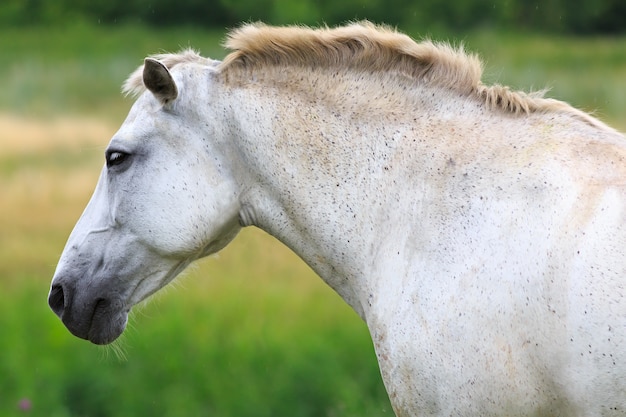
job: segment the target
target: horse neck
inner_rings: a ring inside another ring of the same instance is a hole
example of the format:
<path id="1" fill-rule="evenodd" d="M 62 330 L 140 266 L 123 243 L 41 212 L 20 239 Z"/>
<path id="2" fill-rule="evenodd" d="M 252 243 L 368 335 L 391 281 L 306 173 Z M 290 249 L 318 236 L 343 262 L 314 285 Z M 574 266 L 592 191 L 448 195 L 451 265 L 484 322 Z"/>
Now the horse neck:
<path id="1" fill-rule="evenodd" d="M 386 84 L 377 92 L 357 90 L 357 95 L 341 98 L 326 92 L 331 86 L 316 85 L 316 78 L 304 80 L 299 84 L 283 82 L 279 85 L 250 85 L 230 88 L 227 105 L 231 110 L 233 140 L 241 156 L 242 217 L 244 224 L 254 224 L 282 241 L 305 261 L 363 317 L 366 313 L 369 294 L 380 284 L 376 281 L 389 274 L 403 275 L 406 255 L 406 247 L 420 245 L 420 229 L 428 220 L 424 213 L 429 202 L 450 194 L 449 182 L 464 174 L 460 170 L 474 159 L 496 154 L 503 140 L 518 143 L 530 140 L 536 130 L 528 120 L 489 110 L 476 100 L 434 88 L 413 86 L 412 97 L 394 98 L 385 93 Z M 351 86 L 334 79 L 333 90 L 346 92 L 358 89 L 360 84 Z M 295 79 L 295 73 L 285 79 Z"/>
<path id="2" fill-rule="evenodd" d="M 488 172 L 507 171 L 520 162 L 506 149 L 523 147 L 534 142 L 549 142 L 574 136 L 598 136 L 597 128 L 566 112 L 516 116 L 500 110 L 489 110 L 478 100 L 436 88 L 411 85 L 409 96 L 398 97 L 398 89 L 388 89 L 390 80 L 363 88 L 367 83 L 333 79 L 331 85 L 326 85 L 317 78 L 286 72 L 280 84 L 239 85 L 222 94 L 230 111 L 233 140 L 241 157 L 242 221 L 259 227 L 278 238 L 303 259 L 363 317 L 366 313 L 369 295 L 381 284 L 375 281 L 389 275 L 406 276 L 410 271 L 403 270 L 407 257 L 417 256 L 415 247 L 433 245 L 419 234 L 422 229 L 436 228 L 437 224 L 429 224 L 429 204 L 449 204 L 454 198 L 454 185 L 472 168 Z"/>
<path id="3" fill-rule="evenodd" d="M 363 110 L 369 106 L 367 94 L 346 100 L 324 95 L 324 86 L 318 86 L 319 92 L 311 93 L 311 88 L 283 84 L 279 85 L 250 85 L 232 88 L 220 96 L 228 98 L 233 136 L 242 158 L 242 218 L 244 224 L 253 224 L 274 236 L 293 250 L 363 317 L 367 296 L 372 258 L 378 256 L 382 241 L 390 236 L 389 223 L 404 227 L 403 221 L 387 210 L 392 199 L 401 200 L 407 186 L 405 169 L 415 169 L 401 161 L 409 154 L 403 150 L 414 126 L 407 119 L 403 105 L 382 114 L 380 110 L 369 113 Z M 334 89 L 347 89 L 335 81 Z M 342 103 L 351 101 L 352 105 L 348 107 Z"/>

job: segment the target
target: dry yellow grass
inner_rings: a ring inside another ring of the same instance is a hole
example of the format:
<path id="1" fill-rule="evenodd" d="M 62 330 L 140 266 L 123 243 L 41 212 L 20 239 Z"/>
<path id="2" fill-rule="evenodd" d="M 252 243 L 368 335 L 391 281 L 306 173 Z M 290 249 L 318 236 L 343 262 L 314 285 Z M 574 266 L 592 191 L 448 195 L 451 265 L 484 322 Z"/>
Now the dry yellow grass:
<path id="1" fill-rule="evenodd" d="M 49 151 L 55 148 L 73 146 L 100 146 L 104 147 L 115 131 L 117 127 L 111 124 L 95 118 L 65 116 L 46 119 L 38 119 L 12 114 L 0 114 L 0 158 L 7 155 Z"/>
<path id="2" fill-rule="evenodd" d="M 10 281 L 12 277 L 25 273 L 48 278 L 66 237 L 86 203 L 96 183 L 102 161 L 102 151 L 117 127 L 95 119 L 64 117 L 52 119 L 35 119 L 9 114 L 0 114 L 0 274 Z M 76 160 L 54 160 L 66 152 L 76 154 Z"/>

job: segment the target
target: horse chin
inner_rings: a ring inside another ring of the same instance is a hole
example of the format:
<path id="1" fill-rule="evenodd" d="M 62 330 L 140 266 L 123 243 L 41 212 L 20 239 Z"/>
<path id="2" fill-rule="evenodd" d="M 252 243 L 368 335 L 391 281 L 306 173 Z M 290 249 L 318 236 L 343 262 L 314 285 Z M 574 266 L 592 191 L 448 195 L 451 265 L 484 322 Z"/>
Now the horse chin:
<path id="1" fill-rule="evenodd" d="M 87 335 L 86 339 L 97 345 L 104 345 L 112 343 L 114 341 L 122 334 L 126 327 L 128 316 L 128 312 L 122 312 L 112 317 L 103 316 L 96 319 L 95 315 Z"/>
<path id="2" fill-rule="evenodd" d="M 122 334 L 126 327 L 128 319 L 128 311 L 119 308 L 118 303 L 104 299 L 100 299 L 95 302 L 95 305 L 88 319 L 75 320 L 76 317 L 81 317 L 81 314 L 65 315 L 62 316 L 62 320 L 70 332 L 75 336 L 89 341 L 98 345 L 105 345 L 113 342 Z M 84 311 L 83 314 L 89 314 Z"/>

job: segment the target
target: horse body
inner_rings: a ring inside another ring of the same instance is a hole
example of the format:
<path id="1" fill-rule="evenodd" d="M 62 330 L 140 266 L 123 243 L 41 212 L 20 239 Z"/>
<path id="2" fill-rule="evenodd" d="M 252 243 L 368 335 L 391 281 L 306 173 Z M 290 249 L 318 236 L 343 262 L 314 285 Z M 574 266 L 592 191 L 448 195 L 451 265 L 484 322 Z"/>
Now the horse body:
<path id="1" fill-rule="evenodd" d="M 397 415 L 581 415 L 621 415 L 626 407 L 626 305 L 622 303 L 625 273 L 626 149 L 624 137 L 590 117 L 557 102 L 486 89 L 475 82 L 458 89 L 467 76 L 445 77 L 422 71 L 417 76 L 379 63 L 350 69 L 352 62 L 370 59 L 367 47 L 350 45 L 351 63 L 343 70 L 336 55 L 325 65 L 318 51 L 310 51 L 316 64 L 282 65 L 286 49 L 263 55 L 255 44 L 240 44 L 249 26 L 229 42 L 238 50 L 221 63 L 187 55 L 149 60 L 129 81 L 129 89 L 147 87 L 107 149 L 107 164 L 91 201 L 72 233 L 54 277 L 49 303 L 73 333 L 97 343 L 107 343 L 122 333 L 129 308 L 173 279 L 190 262 L 224 247 L 243 226 L 258 226 L 288 245 L 349 303 L 368 325 L 393 408 Z M 344 29 L 331 31 L 344 45 L 364 34 L 359 25 L 350 38 Z M 447 69 L 466 66 L 467 62 L 452 53 Z M 398 47 L 406 55 L 412 45 L 398 36 Z M 285 36 L 268 29 L 277 45 Z M 447 58 L 436 55 L 430 67 Z M 387 44 L 368 32 L 374 43 Z M 258 55 L 270 63 L 255 64 Z"/>
<path id="2" fill-rule="evenodd" d="M 547 415 L 590 415 L 589 398 L 606 400 L 603 404 L 622 407 L 620 375 L 623 369 L 612 362 L 624 338 L 614 333 L 626 311 L 620 304 L 625 255 L 615 249 L 623 244 L 624 186 L 621 182 L 623 168 L 598 169 L 604 164 L 621 168 L 626 155 L 617 138 L 564 115 L 549 120 L 539 115 L 522 120 L 505 115 L 494 126 L 506 125 L 507 131 L 496 131 L 492 125 L 476 127 L 476 121 L 495 118 L 467 99 L 449 105 L 451 113 L 467 115 L 463 120 L 448 121 L 435 111 L 422 111 L 422 121 L 412 121 L 417 110 L 399 114 L 395 122 L 372 129 L 367 120 L 338 120 L 336 125 L 309 123 L 307 119 L 332 121 L 332 110 L 315 107 L 297 97 L 279 96 L 275 102 L 253 95 L 254 111 L 239 111 L 238 118 L 252 121 L 242 150 L 264 190 L 261 206 L 270 210 L 255 212 L 253 222 L 288 244 L 365 319 L 370 329 L 386 385 L 399 415 L 428 411 L 435 415 L 527 415 L 542 411 Z M 307 135 L 294 135 L 292 128 L 267 125 L 252 116 L 263 109 L 271 109 L 279 120 L 289 120 Z M 611 308 L 604 307 L 608 293 L 616 296 Z M 302 118 L 293 109 L 307 109 Z"/>

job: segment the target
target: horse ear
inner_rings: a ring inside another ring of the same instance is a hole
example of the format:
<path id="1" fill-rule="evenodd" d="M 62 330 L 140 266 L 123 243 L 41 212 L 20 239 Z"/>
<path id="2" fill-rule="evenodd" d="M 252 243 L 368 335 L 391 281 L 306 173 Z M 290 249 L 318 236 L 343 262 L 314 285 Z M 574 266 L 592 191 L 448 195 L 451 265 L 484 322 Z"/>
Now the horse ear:
<path id="1" fill-rule="evenodd" d="M 143 81 L 148 90 L 150 90 L 161 103 L 165 104 L 176 99 L 178 95 L 177 87 L 169 71 L 165 65 L 156 59 L 146 58 L 144 62 L 143 77 Z"/>

